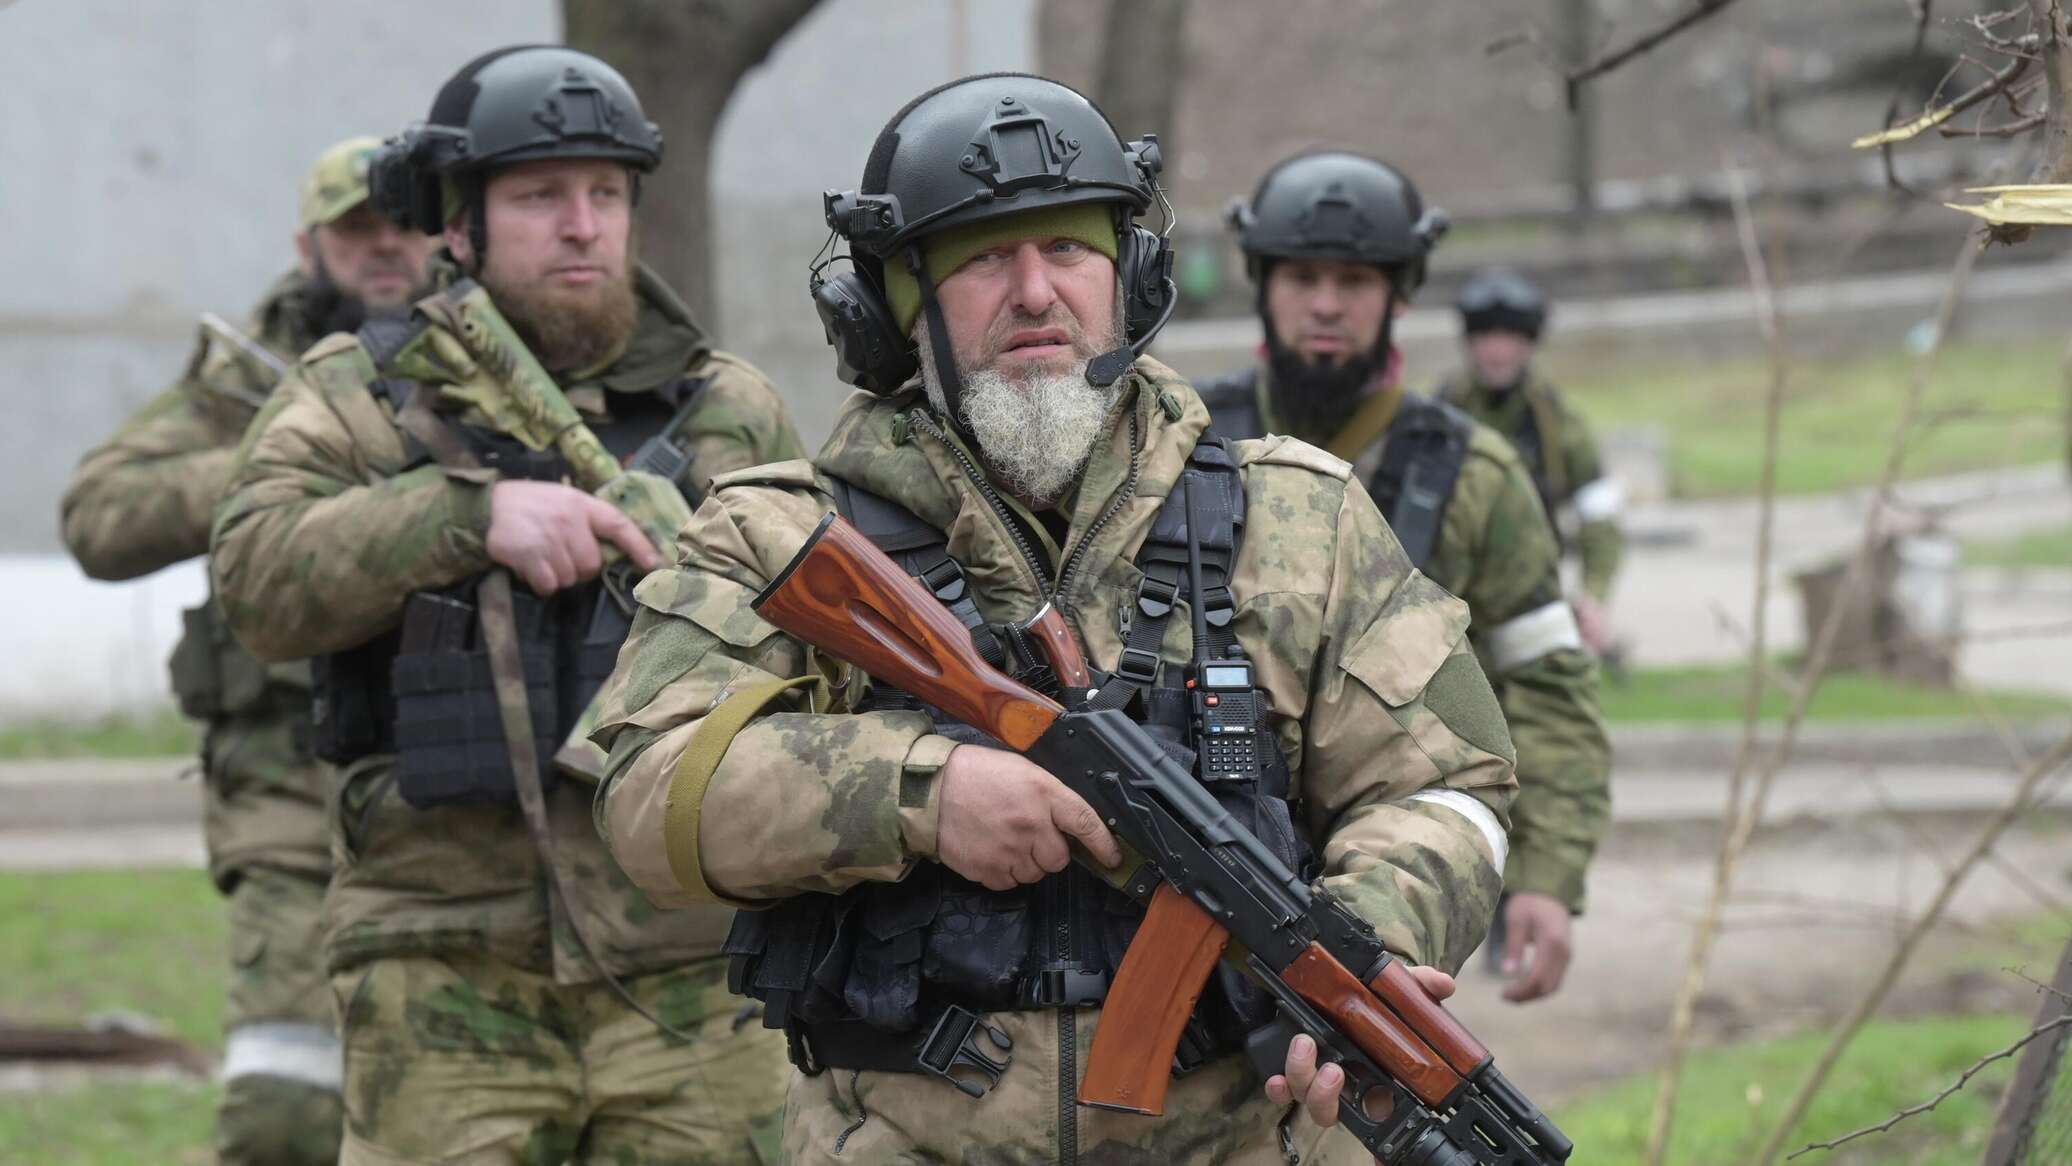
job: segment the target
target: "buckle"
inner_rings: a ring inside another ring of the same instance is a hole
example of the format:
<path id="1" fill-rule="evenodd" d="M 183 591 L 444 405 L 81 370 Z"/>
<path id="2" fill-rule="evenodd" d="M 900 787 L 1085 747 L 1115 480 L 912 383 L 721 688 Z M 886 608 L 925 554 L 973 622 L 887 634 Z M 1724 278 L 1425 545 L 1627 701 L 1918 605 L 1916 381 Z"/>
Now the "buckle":
<path id="1" fill-rule="evenodd" d="M 952 604 L 963 598 L 966 592 L 966 578 L 960 566 L 946 555 L 941 561 L 922 572 L 917 578 L 945 605 Z"/>
<path id="2" fill-rule="evenodd" d="M 1161 658 L 1156 652 L 1139 648 L 1125 646 L 1120 654 L 1113 677 L 1122 680 L 1140 688 L 1149 686 L 1155 681 Z"/>
<path id="3" fill-rule="evenodd" d="M 1171 612 L 1179 594 L 1178 582 L 1165 580 L 1146 573 L 1140 580 L 1136 595 L 1136 606 L 1147 616 L 1155 619 L 1164 617 Z"/>
<path id="4" fill-rule="evenodd" d="M 1104 971 L 1088 971 L 1075 968 L 1049 967 L 1023 979 L 1018 990 L 1019 1006 L 1025 1009 L 1040 1008 L 1097 1007 L 1105 998 L 1109 984 L 1109 975 Z"/>
<path id="5" fill-rule="evenodd" d="M 982 1022 L 978 1015 L 960 1006 L 951 1005 L 940 1017 L 917 1053 L 917 1064 L 921 1070 L 943 1079 L 970 1097 L 982 1098 L 998 1081 L 1011 1062 L 1012 1040 L 1004 1030 Z M 972 1070 L 986 1082 L 982 1085 L 956 1077 L 953 1072 L 960 1068 Z M 997 1058 L 982 1048 L 975 1039 L 981 1030 L 999 1051 Z"/>
<path id="6" fill-rule="evenodd" d="M 1226 584 L 1208 588 L 1203 600 L 1204 620 L 1207 625 L 1220 628 L 1229 624 L 1234 615 L 1234 598 Z"/>

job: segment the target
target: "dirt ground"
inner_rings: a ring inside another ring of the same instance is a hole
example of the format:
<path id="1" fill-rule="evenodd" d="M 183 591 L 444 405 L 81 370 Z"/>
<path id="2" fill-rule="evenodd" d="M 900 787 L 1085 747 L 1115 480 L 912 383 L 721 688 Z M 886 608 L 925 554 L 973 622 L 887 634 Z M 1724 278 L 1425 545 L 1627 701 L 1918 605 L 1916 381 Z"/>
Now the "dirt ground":
<path id="1" fill-rule="evenodd" d="M 1961 856 L 1984 823 L 1983 815 L 1911 816 L 1903 828 L 1883 816 L 1787 825 L 1759 834 L 1747 854 L 1698 1012 L 1697 1033 L 1705 1044 L 1760 1038 L 1829 1025 L 1855 1004 L 1889 957 L 1906 914 L 1923 906 L 1941 883 L 1943 864 Z M 1695 925 L 1709 893 L 1718 834 L 1709 825 L 1616 828 L 1591 875 L 1591 911 L 1577 922 L 1575 962 L 1560 993 L 1524 1007 L 1503 1001 L 1479 953 L 1451 1006 L 1496 1053 L 1506 1072 L 1543 1106 L 1659 1063 Z M 1999 958 L 2006 923 L 2056 910 L 2072 931 L 2072 816 L 2054 812 L 2018 825 L 1997 848 L 1998 858 L 1977 868 L 1885 1007 L 1884 1016 L 1961 1011 L 2033 1012 L 2034 989 L 2000 968 L 2018 964 L 2012 948 Z M 2046 976 L 2053 950 L 2026 966 L 2027 974 Z"/>

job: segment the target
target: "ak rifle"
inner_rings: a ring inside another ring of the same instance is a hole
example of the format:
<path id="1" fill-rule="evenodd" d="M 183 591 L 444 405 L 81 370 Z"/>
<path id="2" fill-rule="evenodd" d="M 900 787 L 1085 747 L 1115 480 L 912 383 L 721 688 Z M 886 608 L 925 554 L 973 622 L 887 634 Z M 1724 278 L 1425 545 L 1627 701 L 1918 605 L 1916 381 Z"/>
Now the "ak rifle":
<path id="1" fill-rule="evenodd" d="M 831 513 L 753 604 L 765 621 L 989 734 L 1050 772 L 1091 805 L 1124 847 L 1125 863 L 1112 872 L 1075 852 L 1080 863 L 1148 907 L 1104 1005 L 1077 1100 L 1084 1105 L 1151 1115 L 1161 1114 L 1177 1041 L 1217 960 L 1234 964 L 1276 998 L 1280 1020 L 1252 1035 L 1247 1050 L 1262 1073 L 1279 1073 L 1293 1035 L 1306 1032 L 1346 1075 L 1339 1121 L 1387 1166 L 1546 1166 L 1567 1161 L 1573 1144 L 1498 1071 L 1488 1050 L 1421 988 L 1404 961 L 1386 950 L 1369 924 L 1290 870 L 1137 725 L 1117 710 L 1070 711 L 986 664 L 956 616 L 845 521 Z M 1039 637 L 1065 672 L 1084 673 L 1059 619 Z"/>

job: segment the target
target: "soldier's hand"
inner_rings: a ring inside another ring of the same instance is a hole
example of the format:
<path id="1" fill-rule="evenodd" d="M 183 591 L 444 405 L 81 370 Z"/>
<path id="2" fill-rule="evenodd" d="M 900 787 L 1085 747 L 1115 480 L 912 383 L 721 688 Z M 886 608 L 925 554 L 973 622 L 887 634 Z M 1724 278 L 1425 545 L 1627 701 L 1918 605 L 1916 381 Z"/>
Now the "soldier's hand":
<path id="1" fill-rule="evenodd" d="M 937 858 L 953 871 L 994 891 L 1006 891 L 1064 869 L 1071 861 L 1070 843 L 1077 841 L 1103 866 L 1119 866 L 1122 853 L 1092 807 L 1048 772 L 1016 753 L 963 743 L 952 750 L 940 773 Z"/>
<path id="2" fill-rule="evenodd" d="M 1549 895 L 1517 891 L 1507 896 L 1504 905 L 1506 933 L 1502 972 L 1511 982 L 1502 990 L 1503 999 L 1520 1004 L 1550 995 L 1561 985 L 1572 956 L 1571 940 L 1572 918 L 1567 906 Z"/>
<path id="3" fill-rule="evenodd" d="M 1575 616 L 1580 637 L 1587 648 L 1594 654 L 1602 657 L 1613 646 L 1613 634 L 1608 614 L 1602 605 L 1588 595 L 1576 594 L 1569 599 Z"/>
<path id="4" fill-rule="evenodd" d="M 548 594 L 597 576 L 603 567 L 605 541 L 618 546 L 643 572 L 661 565 L 661 556 L 634 522 L 619 510 L 579 489 L 560 483 L 505 479 L 491 485 L 491 520 L 486 547 L 492 560 L 514 571 L 538 594 Z"/>
<path id="5" fill-rule="evenodd" d="M 1311 1121 L 1320 1126 L 1332 1126 L 1338 1121 L 1339 1098 L 1345 1083 L 1344 1071 L 1335 1063 L 1318 1064 L 1318 1047 L 1310 1036 L 1298 1034 L 1290 1043 L 1283 1074 L 1270 1077 L 1265 1084 L 1265 1093 L 1275 1105 L 1301 1104 Z M 1413 966 L 1408 971 L 1434 1000 L 1443 1000 L 1454 994 L 1455 982 L 1451 976 L 1436 968 Z"/>

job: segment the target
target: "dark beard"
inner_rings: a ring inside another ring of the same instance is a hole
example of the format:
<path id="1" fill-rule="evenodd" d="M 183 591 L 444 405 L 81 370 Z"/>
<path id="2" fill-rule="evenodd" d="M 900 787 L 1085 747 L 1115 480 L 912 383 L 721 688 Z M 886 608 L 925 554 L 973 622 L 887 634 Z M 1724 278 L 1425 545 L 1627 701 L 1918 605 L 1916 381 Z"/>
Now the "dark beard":
<path id="1" fill-rule="evenodd" d="M 357 297 L 346 293 L 326 274 L 321 271 L 310 280 L 304 306 L 305 316 L 313 336 L 320 337 L 339 332 L 357 332 L 367 319 L 365 303 Z"/>
<path id="2" fill-rule="evenodd" d="M 587 294 L 569 295 L 546 291 L 532 282 L 505 287 L 485 270 L 480 277 L 493 301 L 541 364 L 551 372 L 563 373 L 587 369 L 626 344 L 638 322 L 638 302 L 630 275 Z"/>
<path id="3" fill-rule="evenodd" d="M 1325 442 L 1335 436 L 1358 408 L 1367 387 L 1384 365 L 1384 359 L 1374 351 L 1365 352 L 1341 365 L 1327 361 L 1311 361 L 1282 345 L 1269 328 L 1267 341 L 1272 402 L 1279 421 L 1290 435 L 1313 442 Z"/>

